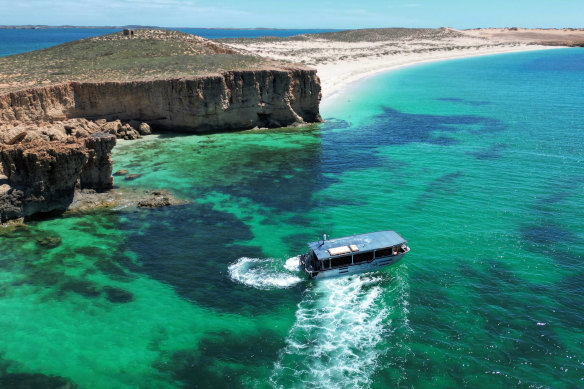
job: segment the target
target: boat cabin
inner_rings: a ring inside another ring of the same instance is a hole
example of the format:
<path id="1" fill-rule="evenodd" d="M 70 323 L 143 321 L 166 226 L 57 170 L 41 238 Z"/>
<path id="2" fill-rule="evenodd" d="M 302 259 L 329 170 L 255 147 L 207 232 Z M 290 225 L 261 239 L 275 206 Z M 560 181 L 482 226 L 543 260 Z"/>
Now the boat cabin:
<path id="1" fill-rule="evenodd" d="M 320 241 L 307 243 L 310 249 L 304 262 L 304 267 L 307 272 L 318 272 L 368 263 L 383 258 L 390 258 L 408 252 L 407 241 L 400 235 L 394 231 L 381 231 L 328 240 L 324 239 Z"/>

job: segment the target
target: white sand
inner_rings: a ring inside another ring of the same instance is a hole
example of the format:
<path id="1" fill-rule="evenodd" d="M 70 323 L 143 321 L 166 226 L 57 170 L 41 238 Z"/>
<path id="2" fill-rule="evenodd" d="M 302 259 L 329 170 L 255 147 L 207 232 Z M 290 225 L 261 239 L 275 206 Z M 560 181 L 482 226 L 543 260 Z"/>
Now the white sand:
<path id="1" fill-rule="evenodd" d="M 548 46 L 513 46 L 511 47 L 500 47 L 473 49 L 458 49 L 450 51 L 427 53 L 418 53 L 389 56 L 385 56 L 381 58 L 370 58 L 365 61 L 348 61 L 340 63 L 319 65 L 316 66 L 322 84 L 323 98 L 328 98 L 342 91 L 347 85 L 379 73 L 393 70 L 421 63 L 431 62 L 452 59 L 504 53 L 537 50 L 548 49 L 553 48 Z"/>
<path id="2" fill-rule="evenodd" d="M 264 42 L 252 41 L 230 45 L 236 48 L 279 60 L 305 64 L 316 68 L 321 79 L 323 98 L 329 98 L 343 89 L 349 84 L 378 73 L 420 63 L 484 55 L 556 48 L 556 47 L 529 44 L 524 42 L 513 42 L 473 35 L 449 29 L 439 36 L 426 36 L 390 38 L 372 42 L 364 41 L 344 42 L 319 38 L 308 37 L 303 40 L 276 40 Z"/>

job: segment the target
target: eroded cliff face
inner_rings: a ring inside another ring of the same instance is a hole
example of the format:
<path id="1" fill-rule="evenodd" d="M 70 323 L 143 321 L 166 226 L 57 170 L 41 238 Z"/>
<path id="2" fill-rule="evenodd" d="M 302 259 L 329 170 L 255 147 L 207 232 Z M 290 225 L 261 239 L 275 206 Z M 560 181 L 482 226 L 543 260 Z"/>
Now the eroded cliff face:
<path id="1" fill-rule="evenodd" d="M 72 201 L 76 186 L 102 190 L 109 189 L 113 187 L 111 151 L 117 141 L 113 135 L 97 133 L 87 138 L 70 138 L 65 141 L 59 141 L 32 143 L 21 143 L 13 145 L 0 145 L 0 161 L 5 178 L 0 180 L 0 222 L 58 210 L 64 212 Z"/>
<path id="2" fill-rule="evenodd" d="M 0 96 L 0 121 L 5 123 L 24 122 L 60 121 L 75 118 L 136 120 L 149 123 L 155 128 L 199 132 L 249 129 L 255 127 L 279 127 L 295 123 L 322 121 L 319 113 L 320 83 L 315 70 L 300 68 L 277 70 L 232 71 L 221 74 L 182 79 L 147 81 L 86 83 L 73 82 L 65 84 L 10 93 Z"/>
<path id="3" fill-rule="evenodd" d="M 257 127 L 279 127 L 293 124 L 319 121 L 320 83 L 315 70 L 298 67 L 284 69 L 231 71 L 222 74 L 182 79 L 147 81 L 86 83 L 72 82 L 0 95 L 0 222 L 46 212 L 66 210 L 73 200 L 75 188 L 104 191 L 113 187 L 111 151 L 115 144 L 115 138 L 133 139 L 150 133 L 150 124 L 154 129 L 187 131 L 195 133 L 247 129 Z"/>

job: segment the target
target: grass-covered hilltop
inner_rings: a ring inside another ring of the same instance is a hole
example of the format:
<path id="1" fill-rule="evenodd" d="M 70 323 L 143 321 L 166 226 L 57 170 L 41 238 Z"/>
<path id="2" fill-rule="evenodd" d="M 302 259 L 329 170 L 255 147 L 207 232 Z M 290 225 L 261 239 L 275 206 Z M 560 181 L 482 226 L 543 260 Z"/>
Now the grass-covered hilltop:
<path id="1" fill-rule="evenodd" d="M 86 82 L 152 80 L 164 78 L 177 78 L 220 73 L 224 71 L 265 69 L 280 66 L 274 61 L 249 54 L 243 54 L 234 49 L 197 36 L 176 31 L 140 29 L 134 31 L 134 35 L 125 35 L 122 31 L 106 35 L 67 43 L 42 50 L 0 58 L 0 93 L 10 92 L 27 88 L 51 85 L 68 81 Z"/>
<path id="2" fill-rule="evenodd" d="M 237 130 L 259 127 L 276 127 L 296 123 L 320 121 L 318 106 L 320 98 L 320 84 L 315 70 L 289 61 L 285 63 L 213 42 L 197 36 L 176 31 L 140 29 L 120 32 L 72 42 L 37 51 L 0 58 L 0 124 L 19 122 L 50 122 L 81 118 L 147 122 L 154 127 L 195 132 Z"/>

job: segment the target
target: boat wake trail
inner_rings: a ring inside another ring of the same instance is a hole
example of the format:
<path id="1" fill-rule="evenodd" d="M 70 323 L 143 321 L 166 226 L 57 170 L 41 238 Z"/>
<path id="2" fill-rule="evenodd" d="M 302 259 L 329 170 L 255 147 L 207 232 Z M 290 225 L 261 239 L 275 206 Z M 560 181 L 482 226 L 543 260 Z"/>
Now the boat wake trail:
<path id="1" fill-rule="evenodd" d="M 281 351 L 270 380 L 272 385 L 278 388 L 362 388 L 371 386 L 371 377 L 377 369 L 379 359 L 391 349 L 386 343 L 393 331 L 392 320 L 397 318 L 400 326 L 404 323 L 403 316 L 408 315 L 401 304 L 394 304 L 393 297 L 400 295 L 406 283 L 403 278 L 397 278 L 384 274 L 365 274 L 357 276 L 324 280 L 314 284 L 314 288 L 306 291 L 304 300 L 299 303 L 295 323 L 289 332 L 285 346 Z"/>
<path id="2" fill-rule="evenodd" d="M 280 260 L 269 258 L 264 259 L 243 257 L 228 266 L 228 270 L 230 278 L 235 281 L 254 288 L 263 289 L 274 289 L 292 287 L 303 280 L 299 275 L 298 256 L 288 259 L 283 267 Z"/>

